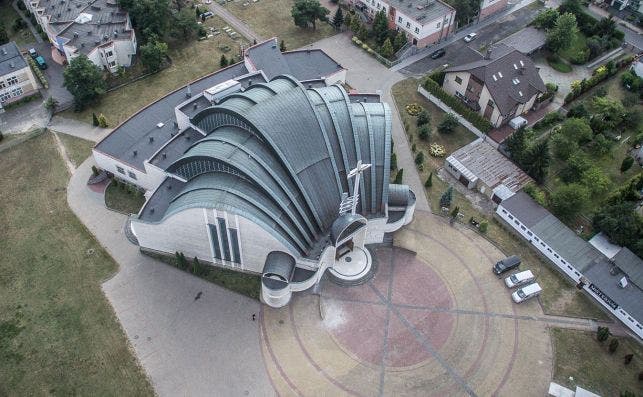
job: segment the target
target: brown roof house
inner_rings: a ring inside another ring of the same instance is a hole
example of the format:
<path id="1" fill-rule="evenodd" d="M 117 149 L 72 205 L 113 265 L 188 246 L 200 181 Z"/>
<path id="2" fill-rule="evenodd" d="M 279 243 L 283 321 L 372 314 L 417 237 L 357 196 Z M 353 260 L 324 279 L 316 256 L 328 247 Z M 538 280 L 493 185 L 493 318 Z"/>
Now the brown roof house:
<path id="1" fill-rule="evenodd" d="M 487 51 L 485 55 L 475 52 L 474 56 L 468 62 L 447 68 L 443 88 L 446 92 L 459 98 L 475 111 L 479 113 L 497 127 L 508 122 L 513 118 L 528 112 L 533 106 L 537 97 L 547 89 L 539 74 L 539 70 L 530 58 L 514 48 L 503 44 L 497 44 Z"/>

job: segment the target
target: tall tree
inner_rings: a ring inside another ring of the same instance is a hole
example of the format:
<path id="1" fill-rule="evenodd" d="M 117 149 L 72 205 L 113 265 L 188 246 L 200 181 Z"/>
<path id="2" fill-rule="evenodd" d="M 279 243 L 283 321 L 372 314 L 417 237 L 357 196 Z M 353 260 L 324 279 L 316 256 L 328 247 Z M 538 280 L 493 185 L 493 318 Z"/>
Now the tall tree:
<path id="1" fill-rule="evenodd" d="M 358 34 L 362 25 L 360 21 L 359 15 L 356 14 L 355 16 L 351 18 L 351 22 L 350 27 L 351 31 L 356 35 Z"/>
<path id="2" fill-rule="evenodd" d="M 549 29 L 554 27 L 557 20 L 559 16 L 558 10 L 554 8 L 550 8 L 542 11 L 537 15 L 533 22 L 534 26 L 541 29 Z"/>
<path id="3" fill-rule="evenodd" d="M 389 38 L 387 38 L 384 42 L 380 50 L 381 55 L 389 59 L 393 57 L 394 53 L 393 45 L 392 44 Z"/>
<path id="4" fill-rule="evenodd" d="M 174 16 L 173 27 L 172 29 L 175 36 L 179 36 L 184 40 L 186 40 L 193 36 L 197 31 L 199 26 L 191 12 L 188 8 L 184 8 Z"/>
<path id="5" fill-rule="evenodd" d="M 0 24 L 0 44 L 4 44 L 10 41 L 5 27 L 3 24 Z"/>
<path id="6" fill-rule="evenodd" d="M 402 30 L 400 30 L 395 37 L 393 44 L 395 51 L 397 51 L 403 47 L 407 42 L 407 38 L 405 34 Z"/>
<path id="7" fill-rule="evenodd" d="M 150 71 L 154 72 L 159 70 L 167 54 L 168 47 L 166 43 L 158 41 L 151 41 L 140 47 L 140 51 L 141 61 L 144 66 Z"/>
<path id="8" fill-rule="evenodd" d="M 89 104 L 93 103 L 99 96 L 105 93 L 106 88 L 106 84 L 103 79 L 101 69 L 88 59 L 86 55 L 82 54 L 70 61 L 68 67 L 64 69 L 63 75 L 64 79 L 64 85 L 74 98 L 74 105 L 77 110 L 82 110 Z"/>
<path id="9" fill-rule="evenodd" d="M 643 218 L 635 210 L 636 204 L 632 202 L 619 202 L 602 206 L 593 218 L 593 227 L 607 234 L 611 241 L 616 244 L 627 246 L 634 251 L 638 241 L 643 240 Z"/>
<path id="10" fill-rule="evenodd" d="M 559 133 L 564 136 L 571 141 L 579 144 L 583 144 L 590 141 L 593 137 L 593 133 L 591 128 L 587 120 L 583 118 L 567 118 L 562 124 Z"/>
<path id="11" fill-rule="evenodd" d="M 337 29 L 341 28 L 342 24 L 343 24 L 344 20 L 343 12 L 341 7 L 338 7 L 334 15 L 332 20 L 333 26 Z"/>
<path id="12" fill-rule="evenodd" d="M 589 192 L 587 188 L 579 184 L 572 184 L 568 185 L 563 185 L 551 195 L 551 206 L 554 213 L 559 217 L 566 220 L 570 220 L 580 213 L 584 210 L 589 200 Z"/>
<path id="13" fill-rule="evenodd" d="M 373 21 L 373 25 L 372 29 L 373 31 L 373 35 L 378 45 L 383 45 L 384 41 L 388 38 L 388 20 L 386 14 L 383 10 L 379 10 L 376 14 Z"/>
<path id="14" fill-rule="evenodd" d="M 527 151 L 522 161 L 522 167 L 537 183 L 542 184 L 547 174 L 550 162 L 549 143 L 547 139 L 543 139 L 533 144 Z"/>
<path id="15" fill-rule="evenodd" d="M 291 14 L 294 20 L 295 25 L 302 28 L 308 28 L 312 26 L 314 31 L 316 28 L 316 21 L 319 20 L 325 21 L 330 11 L 321 5 L 318 0 L 296 0 L 291 10 Z"/>
<path id="16" fill-rule="evenodd" d="M 547 33 L 546 40 L 547 48 L 553 52 L 558 52 L 569 47 L 574 37 L 577 33 L 578 29 L 575 15 L 568 13 L 564 13 L 558 17 L 554 26 Z"/>

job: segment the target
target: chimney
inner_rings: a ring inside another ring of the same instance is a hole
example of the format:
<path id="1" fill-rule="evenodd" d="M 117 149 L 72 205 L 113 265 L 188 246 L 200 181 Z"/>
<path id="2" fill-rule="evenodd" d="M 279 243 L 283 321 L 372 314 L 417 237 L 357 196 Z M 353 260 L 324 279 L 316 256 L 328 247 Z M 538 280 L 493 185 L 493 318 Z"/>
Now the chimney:
<path id="1" fill-rule="evenodd" d="M 137 150 L 134 150 L 133 152 L 133 156 L 137 156 Z"/>
<path id="2" fill-rule="evenodd" d="M 187 88 L 186 97 L 188 97 L 188 98 L 192 96 L 191 89 L 190 85 L 188 83 Z"/>
<path id="3" fill-rule="evenodd" d="M 154 137 L 152 136 L 149 137 L 149 141 L 150 143 L 154 142 Z"/>
<path id="4" fill-rule="evenodd" d="M 491 46 L 489 46 L 486 51 L 484 57 L 485 60 L 490 60 L 491 58 L 491 53 L 492 51 Z"/>
<path id="5" fill-rule="evenodd" d="M 519 73 L 522 75 L 526 74 L 525 73 L 525 67 L 523 66 L 522 65 L 519 69 Z"/>

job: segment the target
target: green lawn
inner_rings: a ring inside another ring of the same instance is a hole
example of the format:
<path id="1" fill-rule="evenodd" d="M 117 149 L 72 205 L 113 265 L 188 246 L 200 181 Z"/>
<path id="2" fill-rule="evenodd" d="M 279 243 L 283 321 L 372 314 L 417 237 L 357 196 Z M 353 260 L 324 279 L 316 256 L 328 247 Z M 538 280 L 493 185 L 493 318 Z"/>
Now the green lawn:
<path id="1" fill-rule="evenodd" d="M 562 73 L 569 73 L 573 70 L 572 66 L 558 56 L 549 56 L 551 57 L 547 57 L 547 64 L 555 70 Z"/>
<path id="2" fill-rule="evenodd" d="M 58 136 L 63 144 L 66 150 L 68 156 L 75 167 L 77 167 L 90 156 L 93 147 L 95 143 L 91 141 L 87 140 L 63 133 L 58 133 Z"/>
<path id="3" fill-rule="evenodd" d="M 607 347 L 612 338 L 602 344 L 597 341 L 594 333 L 563 329 L 553 328 L 551 332 L 555 355 L 554 370 L 554 381 L 572 389 L 577 385 L 603 396 L 617 396 L 621 393 L 628 390 L 638 396 L 643 394 L 643 382 L 638 381 L 638 373 L 643 370 L 643 349 L 640 344 L 630 338 L 619 338 L 619 347 L 613 355 L 609 353 Z M 623 357 L 630 353 L 635 355 L 630 365 L 624 365 Z M 573 381 L 568 378 L 572 377 Z"/>
<path id="4" fill-rule="evenodd" d="M 116 184 L 112 181 L 108 186 L 105 192 L 105 203 L 108 208 L 126 214 L 137 214 L 145 202 L 145 197 L 139 192 L 133 192 L 128 185 L 121 183 Z"/>
<path id="5" fill-rule="evenodd" d="M 67 207 L 66 188 L 69 176 L 50 133 L 45 133 L 2 153 L 0 159 L 0 291 L 0 395 L 92 395 L 105 396 L 128 395 L 153 395 L 153 390 L 136 360 L 111 307 L 103 295 L 100 284 L 116 271 L 117 265 L 99 245 Z"/>
<path id="6" fill-rule="evenodd" d="M 63 116 L 80 120 L 92 124 L 92 112 L 98 114 L 103 113 L 106 117 L 110 127 L 114 127 L 144 107 L 173 91 L 198 78 L 220 69 L 220 58 L 223 53 L 229 58 L 233 55 L 237 61 L 239 57 L 239 46 L 246 42 L 241 39 L 233 40 L 223 33 L 203 41 L 194 40 L 181 47 L 169 50 L 169 55 L 172 60 L 172 65 L 156 74 L 128 85 L 106 94 L 102 97 L 99 103 L 80 112 L 69 110 L 63 112 Z M 220 29 L 227 24 L 217 16 L 208 20 L 203 24 L 206 28 L 211 26 Z M 231 49 L 225 53 L 219 46 L 227 46 Z"/>
<path id="7" fill-rule="evenodd" d="M 337 33 L 328 23 L 318 21 L 316 30 L 298 28 L 294 23 L 291 14 L 291 9 L 294 4 L 294 0 L 260 0 L 254 4 L 251 0 L 234 0 L 236 1 L 226 3 L 225 7 L 236 16 L 244 22 L 248 24 L 252 30 L 265 39 L 276 37 L 285 41 L 288 50 L 296 49 Z M 245 7 L 242 5 L 246 2 L 250 4 Z M 328 18 L 332 18 L 331 13 Z"/>
<path id="8" fill-rule="evenodd" d="M 522 268 L 529 268 L 535 273 L 544 290 L 540 298 L 544 311 L 549 314 L 596 318 L 605 320 L 609 319 L 597 306 L 552 268 L 550 264 L 535 253 L 529 246 L 502 227 L 499 222 L 484 215 L 465 197 L 454 189 L 452 209 L 457 205 L 467 221 L 472 216 L 479 220 L 487 218 L 489 225 L 486 235 L 488 239 L 501 249 L 506 254 L 518 254 L 522 259 Z M 474 140 L 475 136 L 460 125 L 454 133 L 445 136 L 433 130 L 432 139 L 428 143 L 418 140 L 416 130 L 415 119 L 406 112 L 405 105 L 411 103 L 417 103 L 426 109 L 431 115 L 433 128 L 438 124 L 445 113 L 416 92 L 418 80 L 410 78 L 396 84 L 392 91 L 403 121 L 410 127 L 407 133 L 414 135 L 412 139 L 420 150 L 427 152 L 428 144 L 434 142 L 444 145 L 447 155 L 459 148 Z M 424 182 L 432 171 L 434 175 L 432 179 L 433 186 L 425 190 L 434 214 L 440 212 L 439 200 L 443 192 L 447 190 L 448 185 L 437 177 L 437 171 L 443 166 L 444 158 L 434 158 L 426 155 L 427 161 L 424 170 L 419 173 Z"/>
<path id="9" fill-rule="evenodd" d="M 16 32 L 13 28 L 14 22 L 19 16 L 15 10 L 11 5 L 11 0 L 0 0 L 0 24 L 4 25 L 5 28 L 9 37 L 9 41 L 15 41 L 20 48 L 28 44 L 35 43 L 35 39 L 28 28 L 21 29 Z"/>

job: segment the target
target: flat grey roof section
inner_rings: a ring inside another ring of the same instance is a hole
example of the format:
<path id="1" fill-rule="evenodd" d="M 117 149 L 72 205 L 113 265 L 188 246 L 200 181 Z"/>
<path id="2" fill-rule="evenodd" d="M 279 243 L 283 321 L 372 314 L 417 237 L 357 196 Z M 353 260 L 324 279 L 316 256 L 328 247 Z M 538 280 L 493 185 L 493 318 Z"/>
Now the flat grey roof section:
<path id="1" fill-rule="evenodd" d="M 280 75 L 286 74 L 294 77 L 301 82 L 307 82 L 313 80 L 320 80 L 342 70 L 344 68 L 323 51 L 319 49 L 311 49 L 292 51 L 282 53 L 279 48 L 279 44 L 277 38 L 273 38 L 266 41 L 250 47 L 246 49 L 245 56 L 250 63 L 258 70 L 262 70 L 269 80 Z"/>
<path id="2" fill-rule="evenodd" d="M 203 135 L 199 132 L 190 127 L 180 133 L 176 134 L 150 161 L 150 163 L 162 169 L 166 169 L 171 164 L 184 154 L 187 150 L 199 140 L 203 138 Z"/>
<path id="3" fill-rule="evenodd" d="M 349 99 L 351 103 L 357 103 L 361 102 L 368 103 L 376 103 L 381 102 L 381 96 L 378 94 L 372 94 L 350 93 L 349 95 Z"/>
<path id="4" fill-rule="evenodd" d="M 400 12 L 412 18 L 423 25 L 433 21 L 438 18 L 455 11 L 452 7 L 438 0 L 388 0 L 389 4 Z"/>
<path id="5" fill-rule="evenodd" d="M 178 130 L 174 125 L 175 117 L 174 108 L 188 98 L 186 86 L 184 86 L 142 109 L 120 125 L 109 135 L 95 146 L 96 150 L 118 159 L 140 170 L 144 170 L 143 162 L 148 159 L 166 143 Z M 242 62 L 231 66 L 204 77 L 190 84 L 192 94 L 202 91 L 224 81 L 249 73 Z M 161 128 L 156 127 L 158 123 L 165 123 Z M 149 137 L 154 137 L 153 143 L 149 141 Z M 133 155 L 135 149 L 137 154 Z"/>
<path id="6" fill-rule="evenodd" d="M 10 42 L 0 46 L 0 76 L 15 72 L 28 66 L 25 60 L 22 56 L 18 47 L 15 42 Z"/>
<path id="7" fill-rule="evenodd" d="M 140 213 L 141 217 L 139 218 L 151 222 L 159 222 L 163 217 L 168 207 L 172 201 L 182 190 L 186 184 L 186 183 L 174 178 L 166 178 L 148 200 Z"/>
<path id="8" fill-rule="evenodd" d="M 643 288 L 643 260 L 640 258 L 627 248 L 623 247 L 614 257 L 613 260 L 614 264 L 620 268 L 627 275 L 630 280 L 640 288 Z M 643 306 L 643 300 L 640 300 L 641 306 Z"/>
<path id="9" fill-rule="evenodd" d="M 553 215 L 538 204 L 524 192 L 520 191 L 508 199 L 503 201 L 502 205 L 522 223 L 531 230 L 548 245 L 566 260 L 573 264 L 578 270 L 582 272 L 593 263 L 601 260 L 605 257 L 597 250 L 586 241 L 582 239 Z"/>
<path id="10" fill-rule="evenodd" d="M 524 54 L 528 55 L 540 49 L 545 45 L 546 35 L 544 31 L 531 26 L 529 26 L 507 37 L 499 42 L 506 45 L 514 48 Z"/>
<path id="11" fill-rule="evenodd" d="M 619 280 L 623 277 L 623 274 L 612 275 L 610 272 L 612 265 L 606 259 L 591 266 L 582 273 L 594 284 L 598 287 L 613 300 L 640 323 L 643 322 L 643 291 L 633 283 L 629 283 L 625 288 L 621 288 L 618 284 Z"/>
<path id="12" fill-rule="evenodd" d="M 492 189 L 502 183 L 514 192 L 519 190 L 528 183 L 532 181 L 530 177 L 496 149 L 481 139 L 478 139 L 473 142 L 455 151 L 451 156 L 455 158 L 483 182 Z"/>

